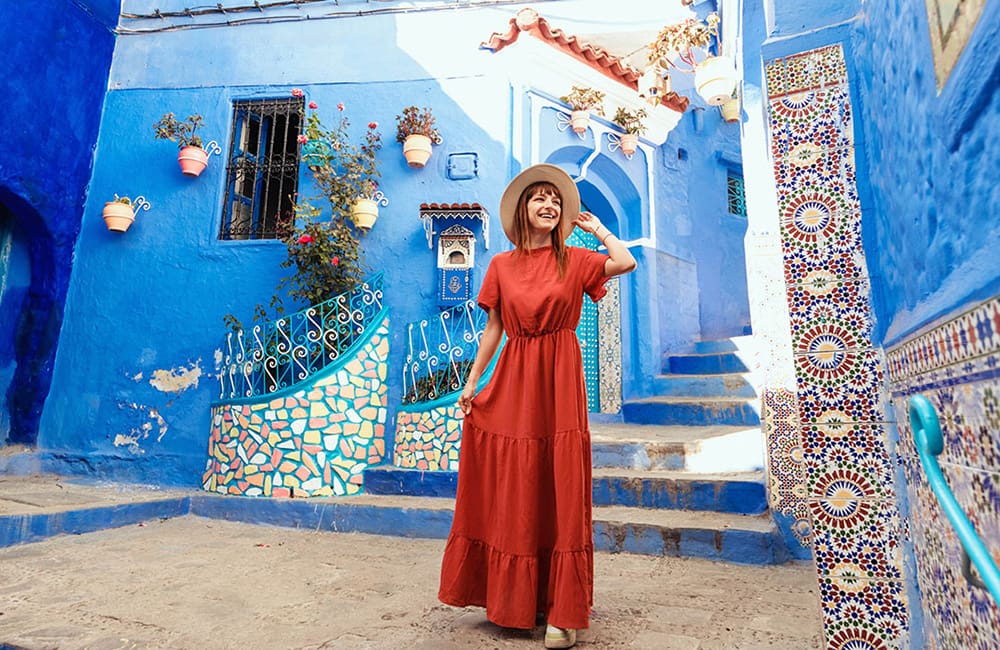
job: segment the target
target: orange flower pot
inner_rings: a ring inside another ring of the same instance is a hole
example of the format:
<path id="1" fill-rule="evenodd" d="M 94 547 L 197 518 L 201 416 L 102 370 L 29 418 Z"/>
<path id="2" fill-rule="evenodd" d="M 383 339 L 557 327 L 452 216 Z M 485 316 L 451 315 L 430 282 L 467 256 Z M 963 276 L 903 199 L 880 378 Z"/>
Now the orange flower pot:
<path id="1" fill-rule="evenodd" d="M 123 232 L 127 231 L 135 220 L 134 208 L 130 205 L 115 201 L 105 203 L 102 213 L 106 226 L 110 231 L 119 232 Z"/>
<path id="2" fill-rule="evenodd" d="M 620 136 L 620 144 L 623 154 L 631 156 L 636 152 L 638 143 L 638 134 L 631 133 L 627 133 Z"/>
<path id="3" fill-rule="evenodd" d="M 579 134 L 585 132 L 589 125 L 590 119 L 590 115 L 589 111 L 582 110 L 572 111 L 570 121 L 571 127 L 574 132 Z"/>

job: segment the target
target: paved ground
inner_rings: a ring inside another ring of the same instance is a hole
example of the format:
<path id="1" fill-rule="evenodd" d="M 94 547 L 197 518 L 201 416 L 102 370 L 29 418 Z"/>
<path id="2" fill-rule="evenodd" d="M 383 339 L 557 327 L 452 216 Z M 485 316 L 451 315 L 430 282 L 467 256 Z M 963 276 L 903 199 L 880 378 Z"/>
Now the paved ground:
<path id="1" fill-rule="evenodd" d="M 245 524 L 188 516 L 86 534 L 61 536 L 36 543 L 0 548 L 0 648 L 109 650 L 121 648 L 220 649 L 318 649 L 373 650 L 403 648 L 426 650 L 541 648 L 542 627 L 529 631 L 501 629 L 487 622 L 481 609 L 457 609 L 440 604 L 435 598 L 443 541 L 331 533 Z M 597 553 L 595 608 L 591 629 L 581 633 L 579 648 L 668 650 L 753 649 L 799 650 L 822 647 L 816 579 L 811 564 L 747 567 L 700 560 Z M 159 498 L 173 494 L 119 485 L 85 485 L 52 477 L 4 478 L 0 478 L 0 516 L 57 511 Z"/>

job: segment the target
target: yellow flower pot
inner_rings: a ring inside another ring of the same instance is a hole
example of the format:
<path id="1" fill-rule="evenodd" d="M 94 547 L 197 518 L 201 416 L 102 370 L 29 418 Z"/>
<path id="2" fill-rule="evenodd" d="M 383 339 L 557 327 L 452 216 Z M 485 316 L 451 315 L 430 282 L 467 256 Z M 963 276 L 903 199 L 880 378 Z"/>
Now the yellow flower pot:
<path id="1" fill-rule="evenodd" d="M 378 205 L 374 200 L 366 198 L 358 198 L 352 203 L 351 210 L 352 219 L 357 227 L 367 231 L 375 224 L 379 214 Z"/>

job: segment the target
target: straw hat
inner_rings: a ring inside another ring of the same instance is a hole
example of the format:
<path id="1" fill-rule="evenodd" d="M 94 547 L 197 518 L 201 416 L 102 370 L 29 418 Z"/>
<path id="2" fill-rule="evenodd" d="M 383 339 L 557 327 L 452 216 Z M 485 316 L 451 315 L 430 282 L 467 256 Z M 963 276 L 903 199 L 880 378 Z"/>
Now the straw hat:
<path id="1" fill-rule="evenodd" d="M 561 213 L 559 225 L 564 241 L 574 229 L 573 221 L 580 212 L 580 196 L 576 184 L 567 173 L 555 165 L 542 163 L 526 168 L 511 181 L 503 193 L 500 204 L 500 216 L 503 228 L 508 239 L 514 244 L 514 219 L 518 200 L 525 189 L 534 183 L 544 181 L 553 184 L 559 191 L 561 198 Z"/>

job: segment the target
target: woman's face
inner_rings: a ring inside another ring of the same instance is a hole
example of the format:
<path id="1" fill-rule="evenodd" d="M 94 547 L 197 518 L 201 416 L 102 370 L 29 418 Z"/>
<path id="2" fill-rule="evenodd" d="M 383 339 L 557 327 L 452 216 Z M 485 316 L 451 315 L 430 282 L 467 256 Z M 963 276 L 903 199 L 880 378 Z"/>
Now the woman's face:
<path id="1" fill-rule="evenodd" d="M 527 210 L 528 224 L 531 231 L 548 234 L 558 227 L 561 215 L 561 199 L 558 194 L 544 188 L 538 188 L 532 192 L 527 201 Z"/>

